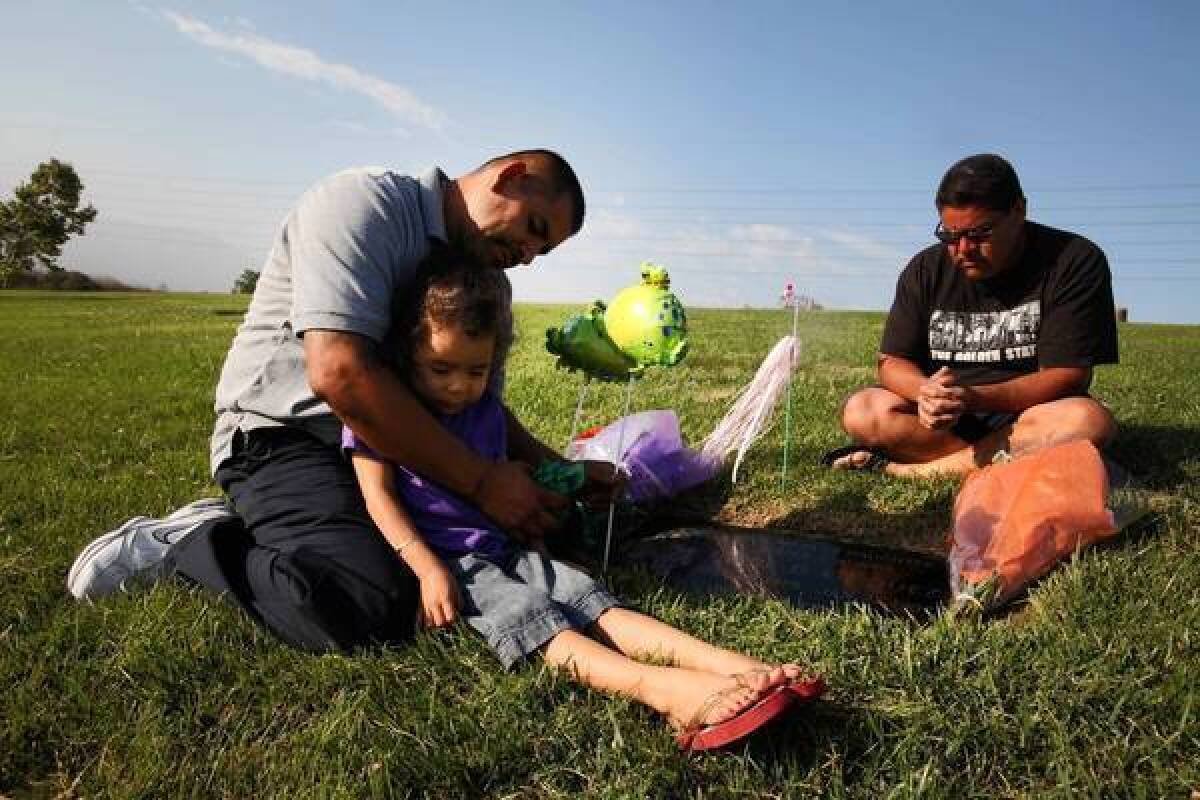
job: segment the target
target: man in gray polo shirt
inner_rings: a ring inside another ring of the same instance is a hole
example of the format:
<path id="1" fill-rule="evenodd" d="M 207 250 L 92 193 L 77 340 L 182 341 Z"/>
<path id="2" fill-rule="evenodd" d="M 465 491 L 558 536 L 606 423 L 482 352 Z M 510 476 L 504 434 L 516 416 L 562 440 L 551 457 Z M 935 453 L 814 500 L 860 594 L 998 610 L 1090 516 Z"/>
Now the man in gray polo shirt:
<path id="1" fill-rule="evenodd" d="M 285 641 L 308 650 L 348 649 L 369 643 L 402 641 L 412 635 L 418 591 L 416 581 L 371 525 L 353 474 L 338 450 L 343 421 L 376 450 L 468 498 L 520 539 L 536 539 L 550 530 L 565 499 L 537 486 L 517 462 L 487 463 L 438 425 L 392 371 L 378 348 L 390 327 L 392 295 L 409 285 L 420 263 L 436 248 L 484 268 L 508 269 L 548 252 L 582 227 L 584 198 L 573 169 L 556 153 L 533 149 L 499 157 L 452 181 L 436 168 L 416 179 L 382 169 L 351 169 L 321 181 L 304 194 L 278 231 L 244 320 L 227 356 L 216 392 L 216 422 L 211 442 L 211 469 L 237 514 L 218 498 L 201 500 L 161 520 L 135 518 L 86 547 L 70 571 L 67 588 L 77 597 L 97 598 L 123 587 L 177 573 L 226 595 Z M 555 455 L 509 413 L 511 455 L 529 464 Z"/>

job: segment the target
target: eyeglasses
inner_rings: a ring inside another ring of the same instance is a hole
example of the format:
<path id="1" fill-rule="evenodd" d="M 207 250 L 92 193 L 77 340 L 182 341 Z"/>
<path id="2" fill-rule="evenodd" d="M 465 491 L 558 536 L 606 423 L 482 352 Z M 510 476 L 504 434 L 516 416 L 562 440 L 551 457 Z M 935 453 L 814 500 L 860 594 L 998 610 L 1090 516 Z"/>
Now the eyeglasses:
<path id="1" fill-rule="evenodd" d="M 988 241 L 992 238 L 995 227 L 999 221 L 961 230 L 952 230 L 947 228 L 939 221 L 932 234 L 941 242 L 948 245 L 956 245 L 961 239 L 966 238 L 970 243 L 980 244 Z"/>

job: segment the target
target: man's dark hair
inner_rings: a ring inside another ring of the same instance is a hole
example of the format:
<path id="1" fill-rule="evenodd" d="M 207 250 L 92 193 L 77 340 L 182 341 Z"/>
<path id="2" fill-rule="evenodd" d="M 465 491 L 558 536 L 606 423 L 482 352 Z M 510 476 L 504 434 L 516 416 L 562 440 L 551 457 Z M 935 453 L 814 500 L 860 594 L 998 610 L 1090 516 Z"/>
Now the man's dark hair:
<path id="1" fill-rule="evenodd" d="M 586 208 L 583 190 L 575 172 L 568 162 L 556 152 L 546 149 L 531 149 L 516 151 L 493 158 L 483 164 L 480 169 L 502 162 L 518 160 L 540 160 L 548 166 L 549 191 L 555 199 L 565 193 L 569 194 L 573 211 L 571 233 L 576 234 L 581 228 L 584 220 Z"/>
<path id="2" fill-rule="evenodd" d="M 992 154 L 979 154 L 962 159 L 950 167 L 943 177 L 936 194 L 935 205 L 939 211 L 946 207 L 960 208 L 973 206 L 998 211 L 1008 211 L 1025 198 L 1017 175 L 1011 164 L 1002 157 Z"/>

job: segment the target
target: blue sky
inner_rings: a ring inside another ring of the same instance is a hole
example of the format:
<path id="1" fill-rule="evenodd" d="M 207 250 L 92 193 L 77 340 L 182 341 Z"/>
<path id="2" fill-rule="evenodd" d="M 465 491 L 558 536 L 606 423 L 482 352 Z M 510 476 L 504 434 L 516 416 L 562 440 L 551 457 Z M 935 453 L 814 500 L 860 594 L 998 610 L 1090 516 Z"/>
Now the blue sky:
<path id="1" fill-rule="evenodd" d="M 454 175 L 497 153 L 526 146 L 552 146 L 573 161 L 591 204 L 584 233 L 513 279 L 518 299 L 588 302 L 633 281 L 642 259 L 667 265 L 685 305 L 773 306 L 787 281 L 830 308 L 886 309 L 903 263 L 931 240 L 933 188 L 949 163 L 974 152 L 999 152 L 1014 161 L 1030 198 L 1030 218 L 1085 233 L 1109 253 L 1117 299 L 1136 321 L 1200 323 L 1200 87 L 1200 4 L 1192 2 L 922 3 L 635 3 L 185 2 L 40 1 L 8 7 L 0 34 L 0 69 L 6 77 L 0 112 L 0 193 L 6 194 L 45 157 L 75 163 L 100 214 L 87 236 L 68 246 L 64 265 L 153 287 L 226 292 L 243 267 L 257 268 L 287 207 L 310 181 L 347 166 L 375 164 L 412 172 L 437 163 Z"/>

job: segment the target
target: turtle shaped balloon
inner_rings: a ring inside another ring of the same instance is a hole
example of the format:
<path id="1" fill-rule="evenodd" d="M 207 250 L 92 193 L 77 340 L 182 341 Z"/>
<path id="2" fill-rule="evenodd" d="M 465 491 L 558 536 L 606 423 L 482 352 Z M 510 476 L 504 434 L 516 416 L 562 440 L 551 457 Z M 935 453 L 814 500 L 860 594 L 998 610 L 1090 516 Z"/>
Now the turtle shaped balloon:
<path id="1" fill-rule="evenodd" d="M 622 289 L 608 305 L 597 300 L 587 313 L 570 317 L 562 326 L 547 330 L 546 348 L 558 357 L 558 365 L 601 380 L 616 381 L 638 376 L 649 366 L 674 366 L 682 361 L 688 350 L 686 312 L 677 297 L 671 292 L 669 275 L 664 268 L 647 262 L 642 265 L 640 283 Z"/>

